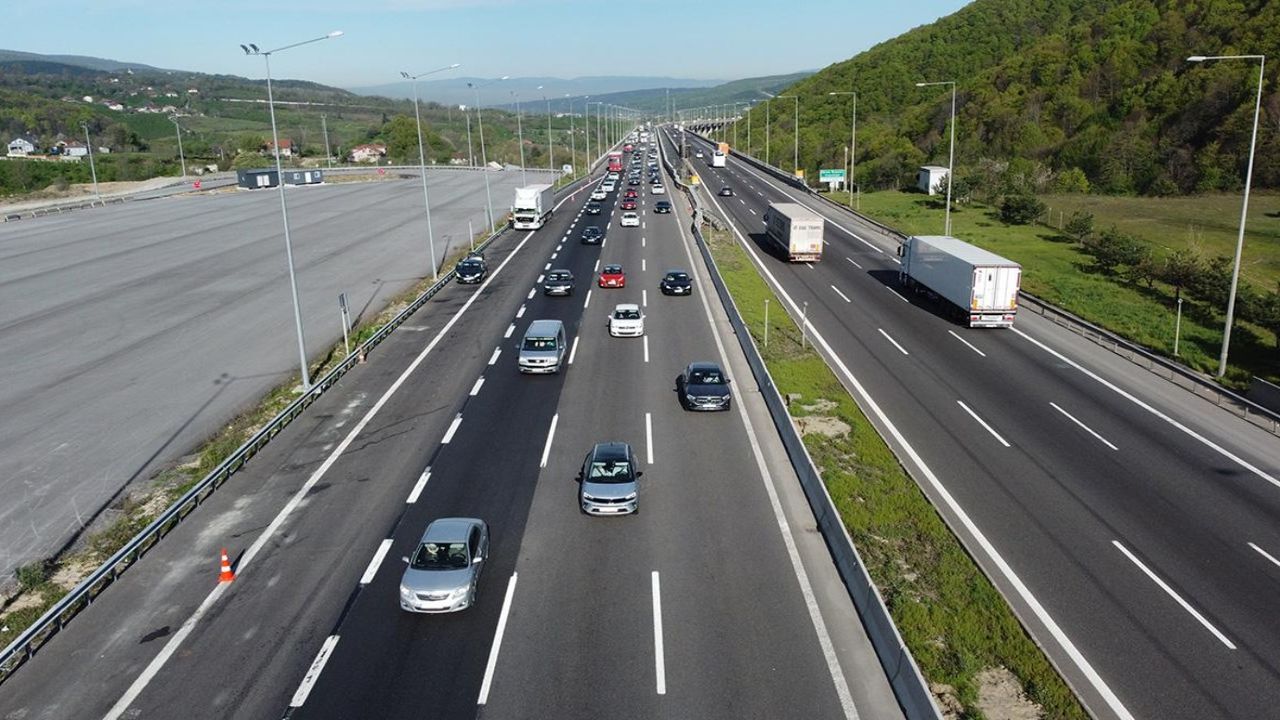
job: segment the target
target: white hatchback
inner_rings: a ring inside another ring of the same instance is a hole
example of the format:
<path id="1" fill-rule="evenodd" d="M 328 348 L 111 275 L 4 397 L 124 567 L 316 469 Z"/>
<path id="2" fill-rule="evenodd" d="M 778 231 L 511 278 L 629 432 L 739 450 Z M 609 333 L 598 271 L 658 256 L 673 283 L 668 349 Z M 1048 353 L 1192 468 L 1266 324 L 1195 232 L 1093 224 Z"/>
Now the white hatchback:
<path id="1" fill-rule="evenodd" d="M 617 304 L 608 318 L 608 326 L 610 337 L 638 337 L 644 335 L 645 328 L 644 323 L 644 316 L 637 304 Z"/>

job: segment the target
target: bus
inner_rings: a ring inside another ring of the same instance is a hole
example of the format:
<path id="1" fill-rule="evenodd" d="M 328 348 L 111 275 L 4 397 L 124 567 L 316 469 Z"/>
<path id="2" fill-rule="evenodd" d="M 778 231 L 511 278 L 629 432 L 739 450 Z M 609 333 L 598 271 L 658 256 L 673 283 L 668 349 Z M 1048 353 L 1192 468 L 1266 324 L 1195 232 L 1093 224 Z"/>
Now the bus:
<path id="1" fill-rule="evenodd" d="M 620 151 L 613 151 L 608 154 L 608 171 L 621 173 L 623 169 L 622 152 Z"/>

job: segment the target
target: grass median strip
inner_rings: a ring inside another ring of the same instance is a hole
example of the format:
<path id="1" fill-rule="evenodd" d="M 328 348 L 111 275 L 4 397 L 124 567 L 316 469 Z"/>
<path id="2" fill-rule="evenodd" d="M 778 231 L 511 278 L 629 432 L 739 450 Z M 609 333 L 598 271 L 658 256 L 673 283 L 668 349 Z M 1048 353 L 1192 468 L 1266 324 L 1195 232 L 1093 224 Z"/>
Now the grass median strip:
<path id="1" fill-rule="evenodd" d="M 295 377 L 271 390 L 253 407 L 240 414 L 186 458 L 145 480 L 124 488 L 117 499 L 86 527 L 70 547 L 53 558 L 27 564 L 16 571 L 16 583 L 0 603 L 0 647 L 5 647 L 100 565 L 114 554 L 299 396 L 302 390 Z M 353 352 L 434 283 L 429 276 L 390 300 L 379 314 L 353 328 L 350 339 Z M 339 341 L 311 367 L 311 378 L 320 379 L 347 356 L 344 345 Z M 470 251 L 470 247 L 461 247 L 449 253 L 440 266 L 442 275 Z M 488 236 L 482 231 L 473 240 L 478 244 Z"/>
<path id="2" fill-rule="evenodd" d="M 985 717 L 1003 714 L 999 708 L 1018 707 L 1029 716 L 1083 720 L 1087 716 L 1076 698 L 1017 620 L 1004 600 L 971 558 L 820 356 L 810 348 L 802 347 L 799 330 L 729 232 L 707 228 L 704 233 L 718 267 L 790 411 L 846 525 L 901 632 L 927 679 L 942 709 L 952 717 Z M 767 347 L 764 343 L 765 301 L 771 305 Z"/>

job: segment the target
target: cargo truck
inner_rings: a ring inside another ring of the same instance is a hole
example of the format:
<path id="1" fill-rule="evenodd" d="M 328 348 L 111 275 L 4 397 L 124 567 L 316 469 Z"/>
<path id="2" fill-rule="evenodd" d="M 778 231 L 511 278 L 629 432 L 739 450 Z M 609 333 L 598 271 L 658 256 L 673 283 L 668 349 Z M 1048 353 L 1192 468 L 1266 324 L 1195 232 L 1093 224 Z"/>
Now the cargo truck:
<path id="1" fill-rule="evenodd" d="M 824 221 L 822 217 L 801 205 L 794 203 L 774 203 L 769 205 L 764 216 L 767 237 L 784 255 L 791 262 L 816 262 L 821 259 L 823 247 Z"/>
<path id="2" fill-rule="evenodd" d="M 516 188 L 514 200 L 512 207 L 512 221 L 514 229 L 529 230 L 535 230 L 541 228 L 554 207 L 554 189 L 552 184 L 537 184 Z"/>
<path id="3" fill-rule="evenodd" d="M 917 292 L 940 298 L 956 311 L 957 316 L 970 327 L 1011 327 L 1017 310 L 1017 298 L 1020 285 L 1021 268 L 1018 263 L 950 236 L 911 236 L 899 246 L 898 253 L 901 258 L 900 279 L 904 286 Z"/>

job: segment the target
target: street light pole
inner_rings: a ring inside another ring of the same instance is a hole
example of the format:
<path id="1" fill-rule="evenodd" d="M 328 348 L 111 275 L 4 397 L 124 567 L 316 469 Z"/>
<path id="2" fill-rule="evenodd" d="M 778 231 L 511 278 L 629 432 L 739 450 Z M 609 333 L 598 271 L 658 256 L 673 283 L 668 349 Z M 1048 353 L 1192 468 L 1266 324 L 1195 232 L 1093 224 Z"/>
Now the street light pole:
<path id="1" fill-rule="evenodd" d="M 93 155 L 93 150 L 87 122 L 80 123 L 84 129 L 86 137 L 86 147 L 90 161 L 91 171 L 95 197 L 98 203 L 102 202 L 96 174 L 96 168 Z"/>
<path id="2" fill-rule="evenodd" d="M 417 81 L 421 77 L 457 68 L 461 64 L 455 63 L 451 65 L 415 75 L 402 71 L 401 76 L 411 82 L 413 88 L 415 116 L 417 128 L 420 162 L 420 172 L 424 198 L 431 265 L 433 280 L 438 280 L 438 263 L 434 246 L 434 240 L 425 163 L 425 141 L 422 129 L 419 107 Z"/>
<path id="3" fill-rule="evenodd" d="M 936 82 L 917 82 L 916 87 L 923 87 L 943 85 L 949 85 L 951 89 L 950 149 L 949 156 L 944 234 L 950 236 L 952 231 L 950 218 L 951 210 L 952 187 L 954 183 L 954 163 L 955 129 L 956 81 L 938 81 Z"/>
<path id="4" fill-rule="evenodd" d="M 326 151 L 326 159 L 327 167 L 331 169 L 332 167 L 332 155 L 330 147 L 329 138 L 327 131 L 327 123 L 325 114 L 321 114 L 322 126 L 322 131 L 324 136 Z"/>
<path id="5" fill-rule="evenodd" d="M 307 365 L 305 344 L 289 226 L 277 127 L 274 111 L 273 93 L 270 70 L 270 58 L 273 54 L 292 48 L 341 36 L 343 31 L 335 31 L 323 36 L 265 51 L 260 50 L 255 44 L 242 44 L 241 47 L 246 55 L 258 55 L 264 58 L 267 84 L 269 113 L 272 126 L 273 150 L 274 151 L 287 261 L 294 315 L 302 384 L 304 393 L 309 393 L 311 389 L 309 370 Z"/>
<path id="6" fill-rule="evenodd" d="M 851 206 L 854 202 L 853 192 L 854 172 L 856 161 L 856 131 L 857 103 L 858 95 L 857 91 L 843 91 L 839 92 L 828 92 L 829 96 L 851 95 L 853 99 L 852 117 L 851 124 L 851 142 L 848 161 L 848 188 Z"/>
<path id="7" fill-rule="evenodd" d="M 184 180 L 187 178 L 187 172 L 185 162 L 185 157 L 181 140 L 181 129 L 176 117 L 177 116 L 170 116 L 169 119 L 174 124 L 176 133 L 182 171 L 182 176 Z"/>
<path id="8" fill-rule="evenodd" d="M 1245 185 L 1227 307 L 1223 339 L 1216 377 L 1223 378 L 1226 372 L 1229 346 L 1234 317 L 1235 305 L 1243 250 L 1244 238 L 1251 185 L 1260 113 L 1260 104 L 1264 83 L 1265 55 L 1233 55 L 1229 56 L 1193 56 L 1188 58 L 1189 62 L 1203 62 L 1213 60 L 1228 60 L 1243 59 L 1259 61 L 1259 75 L 1248 163 L 1246 171 Z"/>
<path id="9" fill-rule="evenodd" d="M 474 93 L 482 158 L 482 171 L 485 183 L 488 219 L 488 232 L 493 233 L 495 222 L 493 210 L 489 178 L 489 173 L 486 150 L 484 141 L 482 116 L 479 95 L 479 88 L 485 86 L 508 79 L 509 75 L 500 77 L 502 78 L 478 85 L 469 81 L 468 86 L 472 88 Z"/>

